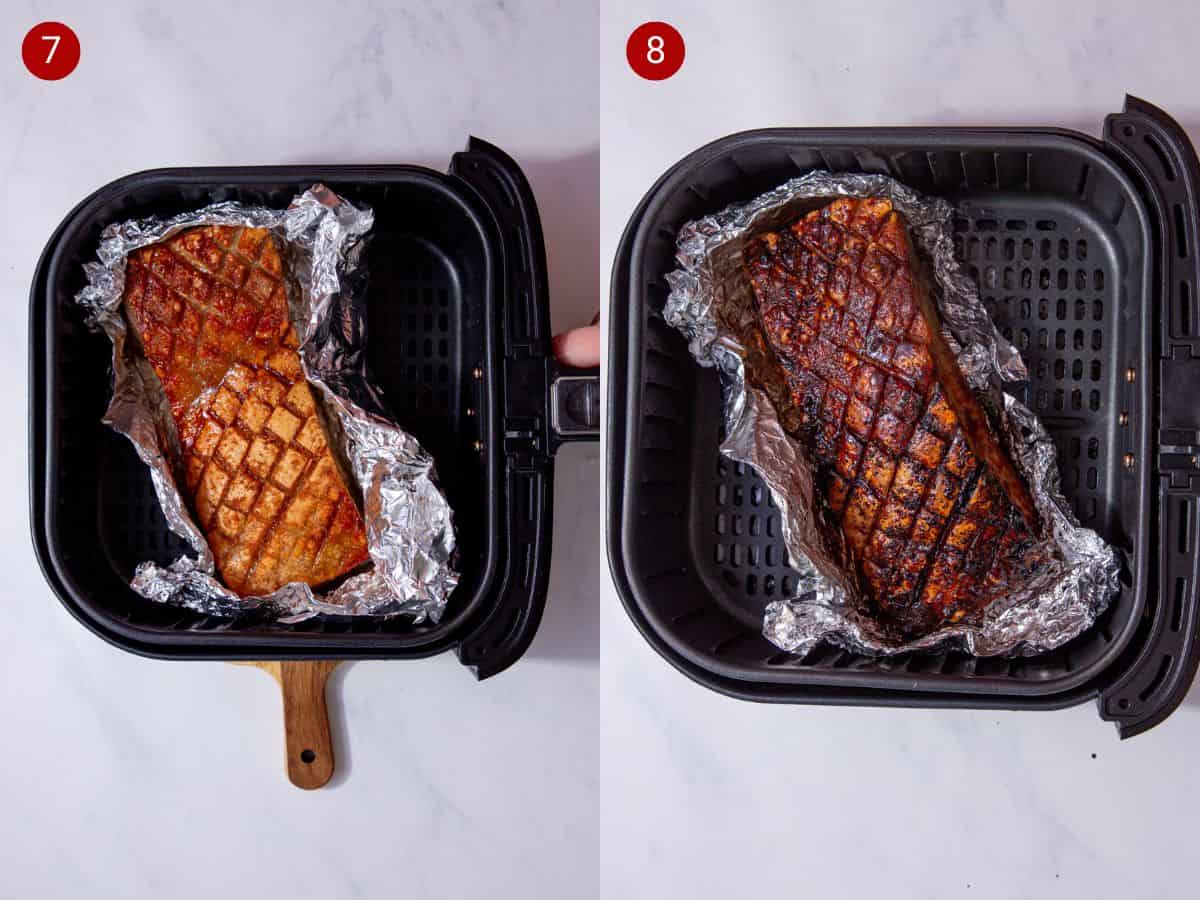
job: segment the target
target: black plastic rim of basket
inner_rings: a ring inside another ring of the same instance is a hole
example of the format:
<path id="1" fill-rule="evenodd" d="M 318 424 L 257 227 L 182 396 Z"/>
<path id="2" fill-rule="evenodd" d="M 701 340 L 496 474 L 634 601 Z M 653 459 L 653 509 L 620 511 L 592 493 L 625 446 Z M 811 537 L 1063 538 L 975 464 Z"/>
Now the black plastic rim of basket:
<path id="1" fill-rule="evenodd" d="M 220 659 L 419 658 L 454 649 L 463 664 L 479 678 L 490 677 L 514 663 L 531 644 L 544 608 L 550 561 L 554 453 L 563 442 L 596 439 L 596 409 L 586 406 L 576 422 L 570 408 L 552 417 L 550 404 L 565 378 L 596 384 L 596 370 L 568 370 L 551 360 L 547 278 L 543 234 L 533 194 L 519 166 L 498 148 L 472 137 L 466 150 L 454 155 L 448 176 L 414 165 L 249 167 L 152 170 L 127 176 L 99 189 L 72 210 L 54 232 L 40 258 L 31 289 L 30 394 L 31 525 L 36 554 L 48 582 L 68 610 L 88 628 L 123 649 L 151 657 Z M 103 604 L 64 577 L 47 510 L 53 506 L 53 457 L 57 440 L 47 392 L 48 369 L 54 364 L 46 327 L 53 306 L 46 294 L 56 275 L 56 254 L 68 233 L 89 224 L 89 213 L 121 193 L 149 183 L 252 186 L 258 183 L 367 182 L 400 176 L 421 182 L 467 212 L 489 257 L 486 283 L 477 287 L 487 295 L 487 336 L 481 374 L 485 407 L 479 410 L 487 439 L 488 522 L 486 564 L 476 592 L 455 615 L 421 634 L 245 633 L 229 630 L 215 634 L 139 628 L 104 615 Z M 586 400 L 599 400 L 593 388 Z M 527 498 L 519 511 L 517 497 Z"/>
<path id="2" fill-rule="evenodd" d="M 627 569 L 623 521 L 631 487 L 625 481 L 628 357 L 633 346 L 626 316 L 617 313 L 609 319 L 609 393 L 607 429 L 608 514 L 607 541 L 611 571 L 621 600 L 636 627 L 665 659 L 698 683 L 729 696 L 761 702 L 983 708 L 1050 709 L 1073 705 L 1093 696 L 1099 699 L 1101 716 L 1117 722 L 1122 737 L 1135 734 L 1159 722 L 1182 700 L 1197 664 L 1195 547 L 1175 555 L 1162 552 L 1168 541 L 1155 544 L 1159 559 L 1144 610 L 1133 616 L 1123 652 L 1105 655 L 1105 664 L 1050 693 L 985 692 L 971 686 L 959 691 L 909 690 L 895 680 L 870 685 L 870 679 L 847 678 L 838 683 L 784 684 L 733 677 L 693 658 L 660 631 L 633 589 Z M 1171 117 L 1149 104 L 1129 96 L 1124 112 L 1107 117 L 1103 143 L 1078 133 L 1056 129 L 788 129 L 800 144 L 814 133 L 839 133 L 842 145 L 855 145 L 854 137 L 902 137 L 916 144 L 945 136 L 986 135 L 1001 145 L 1008 139 L 1053 135 L 1108 154 L 1139 187 L 1141 198 L 1149 211 L 1157 255 L 1151 284 L 1157 313 L 1181 291 L 1185 300 L 1196 297 L 1196 235 L 1187 223 L 1197 222 L 1196 191 L 1200 174 L 1190 142 Z M 1166 493 L 1186 496 L 1194 512 L 1200 480 L 1193 472 L 1200 435 L 1195 401 L 1179 394 L 1155 411 L 1163 431 L 1154 435 L 1157 490 L 1153 509 L 1162 532 L 1173 535 L 1179 526 L 1170 507 L 1160 502 Z M 652 201 L 685 169 L 733 141 L 765 132 L 750 132 L 717 141 L 689 155 L 660 178 L 637 206 L 624 232 L 613 267 L 611 295 L 613 310 L 622 310 L 629 290 L 632 245 Z M 1162 334 L 1155 343 L 1162 376 L 1181 384 L 1199 373 L 1200 348 L 1194 339 L 1181 341 L 1160 314 Z M 1159 575 L 1174 577 L 1185 593 L 1176 600 L 1175 628 L 1168 629 Z M 1179 245 L 1179 254 L 1163 254 L 1163 248 Z M 1162 167 L 1180 177 L 1163 178 Z"/>

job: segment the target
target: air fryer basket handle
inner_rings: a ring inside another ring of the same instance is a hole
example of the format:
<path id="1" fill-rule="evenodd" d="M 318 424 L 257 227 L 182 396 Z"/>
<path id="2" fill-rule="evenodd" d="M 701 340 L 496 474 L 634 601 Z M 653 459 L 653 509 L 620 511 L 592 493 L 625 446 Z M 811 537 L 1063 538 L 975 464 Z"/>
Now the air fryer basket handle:
<path id="1" fill-rule="evenodd" d="M 599 368 L 574 368 L 554 363 L 550 370 L 549 422 L 553 440 L 557 443 L 599 439 L 600 403 L 600 387 Z"/>
<path id="2" fill-rule="evenodd" d="M 1195 328 L 1197 291 L 1200 286 L 1200 162 L 1186 134 L 1169 115 L 1139 98 L 1127 97 L 1124 112 L 1107 117 L 1103 136 L 1108 147 L 1143 188 L 1143 195 L 1155 227 L 1156 276 L 1154 309 L 1157 329 L 1153 365 L 1145 374 L 1153 383 L 1151 414 L 1152 455 L 1143 464 L 1152 466 L 1151 491 L 1153 535 L 1147 554 L 1149 590 L 1141 627 L 1146 636 L 1114 664 L 1117 675 L 1099 690 L 1100 715 L 1116 723 L 1122 738 L 1138 734 L 1161 722 L 1181 703 L 1195 676 L 1200 656 L 1200 575 L 1197 564 L 1197 516 L 1200 493 L 1200 403 L 1195 387 L 1200 384 L 1200 329 Z"/>
<path id="3" fill-rule="evenodd" d="M 496 350 L 502 441 L 498 442 L 504 484 L 500 493 L 502 562 L 495 576 L 494 600 L 466 630 L 456 650 L 460 660 L 479 679 L 491 677 L 514 663 L 530 647 L 545 606 L 551 558 L 555 451 L 562 442 L 595 439 L 598 434 L 598 372 L 564 369 L 552 356 L 548 276 L 540 217 L 529 182 L 515 161 L 497 147 L 472 136 L 466 149 L 452 157 L 450 175 L 472 190 L 494 226 L 490 239 L 496 254 L 499 338 Z"/>

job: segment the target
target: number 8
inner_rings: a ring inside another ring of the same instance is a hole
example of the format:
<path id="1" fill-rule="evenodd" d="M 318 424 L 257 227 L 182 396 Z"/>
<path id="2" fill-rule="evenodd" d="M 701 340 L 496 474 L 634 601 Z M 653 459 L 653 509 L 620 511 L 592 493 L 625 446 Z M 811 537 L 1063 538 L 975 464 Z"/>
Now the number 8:
<path id="1" fill-rule="evenodd" d="M 646 57 L 648 62 L 652 64 L 659 64 L 663 63 L 665 59 L 664 46 L 664 39 L 660 36 L 654 35 L 649 37 L 647 43 L 648 49 Z"/>

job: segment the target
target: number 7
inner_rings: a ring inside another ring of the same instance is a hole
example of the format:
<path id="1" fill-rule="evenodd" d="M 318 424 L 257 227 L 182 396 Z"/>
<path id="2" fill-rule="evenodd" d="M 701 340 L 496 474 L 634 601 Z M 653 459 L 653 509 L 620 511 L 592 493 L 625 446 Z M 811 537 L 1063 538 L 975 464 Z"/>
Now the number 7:
<path id="1" fill-rule="evenodd" d="M 46 60 L 46 64 L 50 63 L 56 51 L 61 39 L 61 35 L 42 35 L 41 38 L 44 41 L 49 41 L 53 43 L 53 45 L 50 49 Z"/>

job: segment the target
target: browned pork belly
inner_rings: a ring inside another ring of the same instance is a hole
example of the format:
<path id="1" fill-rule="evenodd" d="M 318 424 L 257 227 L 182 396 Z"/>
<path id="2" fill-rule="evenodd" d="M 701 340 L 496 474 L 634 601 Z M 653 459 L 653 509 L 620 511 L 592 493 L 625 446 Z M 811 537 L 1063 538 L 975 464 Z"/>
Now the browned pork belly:
<path id="1" fill-rule="evenodd" d="M 902 217 L 885 198 L 841 199 L 811 213 L 787 229 L 751 239 L 745 253 L 763 331 L 788 383 L 789 401 L 799 413 L 798 437 L 815 469 L 817 489 L 844 534 L 853 576 L 880 616 L 907 637 L 913 637 L 978 614 L 1007 589 L 1030 576 L 1044 556 L 1036 541 L 1037 517 L 1030 493 L 994 434 L 980 401 L 970 390 L 942 333 L 938 313 L 924 286 Z"/>
<path id="2" fill-rule="evenodd" d="M 265 594 L 291 581 L 320 585 L 357 567 L 368 558 L 364 523 L 330 450 L 299 360 L 297 336 L 289 320 L 281 257 L 268 232 L 254 228 L 199 227 L 134 252 L 128 259 L 124 299 L 127 316 L 148 360 L 163 385 L 178 432 L 186 490 L 194 513 L 213 551 L 224 584 L 240 595 Z"/>

